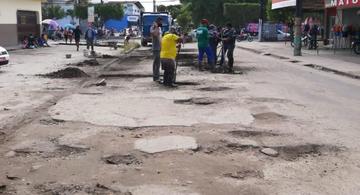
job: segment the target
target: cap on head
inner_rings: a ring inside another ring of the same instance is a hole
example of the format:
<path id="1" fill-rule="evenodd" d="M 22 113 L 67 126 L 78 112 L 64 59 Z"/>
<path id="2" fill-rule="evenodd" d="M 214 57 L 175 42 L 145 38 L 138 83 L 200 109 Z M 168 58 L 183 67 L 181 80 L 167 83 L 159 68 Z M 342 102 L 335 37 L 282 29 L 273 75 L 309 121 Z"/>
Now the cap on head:
<path id="1" fill-rule="evenodd" d="M 208 23 L 210 22 L 206 19 L 202 19 L 201 22 L 201 24 L 206 25 L 210 24 Z"/>

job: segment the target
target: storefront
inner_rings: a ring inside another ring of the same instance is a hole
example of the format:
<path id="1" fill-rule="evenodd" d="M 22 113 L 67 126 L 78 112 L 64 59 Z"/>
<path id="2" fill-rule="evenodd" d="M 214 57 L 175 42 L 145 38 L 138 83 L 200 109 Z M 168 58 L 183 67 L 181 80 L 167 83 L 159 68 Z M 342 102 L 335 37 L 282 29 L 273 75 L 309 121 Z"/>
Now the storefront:
<path id="1" fill-rule="evenodd" d="M 349 42 L 352 40 L 350 39 L 359 38 L 360 30 L 360 0 L 326 0 L 325 3 L 326 32 L 327 38 L 332 40 L 339 39 L 341 43 L 339 43 L 340 47 L 349 47 Z"/>

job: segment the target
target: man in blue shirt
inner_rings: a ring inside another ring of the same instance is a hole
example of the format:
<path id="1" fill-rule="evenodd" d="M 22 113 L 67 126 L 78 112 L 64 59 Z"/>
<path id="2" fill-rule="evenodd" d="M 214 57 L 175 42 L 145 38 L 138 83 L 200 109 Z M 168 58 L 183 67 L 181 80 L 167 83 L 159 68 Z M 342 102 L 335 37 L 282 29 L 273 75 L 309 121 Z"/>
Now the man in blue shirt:
<path id="1" fill-rule="evenodd" d="M 87 47 L 88 51 L 91 45 L 91 49 L 93 53 L 94 51 L 94 41 L 96 37 L 96 33 L 94 29 L 93 29 L 91 25 L 89 25 L 89 27 L 85 34 L 85 38 L 87 43 Z"/>

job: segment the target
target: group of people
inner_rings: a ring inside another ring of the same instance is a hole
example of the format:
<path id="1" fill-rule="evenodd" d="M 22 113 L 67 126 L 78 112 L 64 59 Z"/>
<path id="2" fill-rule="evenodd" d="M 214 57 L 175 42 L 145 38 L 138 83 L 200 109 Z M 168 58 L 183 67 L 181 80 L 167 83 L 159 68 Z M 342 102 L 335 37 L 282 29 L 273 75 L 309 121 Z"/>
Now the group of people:
<path id="1" fill-rule="evenodd" d="M 29 35 L 24 37 L 23 39 L 22 48 L 27 49 L 33 49 L 41 47 L 50 47 L 47 41 L 48 41 L 47 35 L 42 33 L 40 37 L 36 37 L 36 36 L 30 33 Z"/>
<path id="2" fill-rule="evenodd" d="M 222 45 L 220 53 L 221 58 L 219 64 L 222 70 L 226 72 L 233 72 L 233 68 L 234 60 L 233 53 L 235 48 L 236 36 L 236 30 L 233 28 L 231 23 L 227 23 L 224 28 L 217 28 L 214 24 L 209 25 L 209 21 L 206 19 L 202 19 L 200 23 L 200 27 L 196 31 L 196 35 L 198 42 L 198 52 L 199 50 L 198 59 L 198 64 L 199 70 L 209 69 L 211 72 L 215 72 L 218 59 L 219 55 L 217 52 L 218 45 L 221 43 Z M 203 66 L 203 57 L 206 52 L 208 66 Z M 225 67 L 225 55 L 228 59 L 227 67 Z"/>
<path id="3" fill-rule="evenodd" d="M 226 72 L 233 72 L 234 59 L 233 54 L 235 48 L 236 36 L 236 31 L 229 22 L 224 28 L 218 28 L 214 25 L 209 25 L 209 21 L 206 19 L 202 19 L 199 26 L 196 31 L 196 35 L 198 42 L 198 68 L 202 71 L 207 69 L 213 72 L 217 71 L 217 65 L 223 70 Z M 150 31 L 152 36 L 152 48 L 154 60 L 153 61 L 153 81 L 160 81 L 160 64 L 164 74 L 163 84 L 166 86 L 175 87 L 176 65 L 175 60 L 180 50 L 181 44 L 183 41 L 183 37 L 176 33 L 176 29 L 171 27 L 169 31 L 164 33 L 164 37 L 162 30 L 162 20 L 159 16 L 151 27 Z M 218 44 L 222 44 L 220 55 L 217 52 Z M 204 53 L 207 57 L 207 65 L 203 64 Z M 226 56 L 228 60 L 227 67 L 225 67 L 225 60 Z M 220 64 L 217 64 L 219 56 L 221 56 Z"/>

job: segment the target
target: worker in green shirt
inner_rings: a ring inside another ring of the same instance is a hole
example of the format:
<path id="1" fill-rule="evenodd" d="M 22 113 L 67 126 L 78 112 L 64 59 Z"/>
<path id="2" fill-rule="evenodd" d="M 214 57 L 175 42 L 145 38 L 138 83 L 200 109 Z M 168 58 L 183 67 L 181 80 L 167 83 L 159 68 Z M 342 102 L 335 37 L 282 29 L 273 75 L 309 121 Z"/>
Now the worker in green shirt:
<path id="1" fill-rule="evenodd" d="M 198 27 L 196 31 L 196 35 L 198 42 L 198 53 L 199 51 L 198 58 L 198 62 L 199 70 L 203 70 L 202 62 L 204 53 L 206 53 L 208 61 L 208 65 L 209 65 L 211 70 L 214 70 L 215 66 L 214 58 L 209 44 L 209 36 L 208 25 L 209 23 L 207 19 L 202 19 L 201 22 L 200 26 Z"/>

